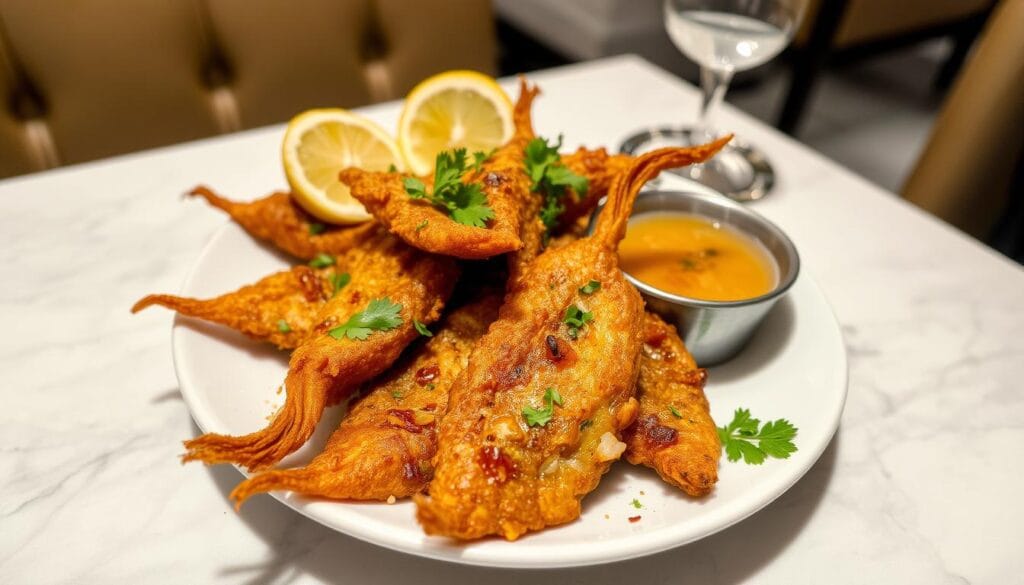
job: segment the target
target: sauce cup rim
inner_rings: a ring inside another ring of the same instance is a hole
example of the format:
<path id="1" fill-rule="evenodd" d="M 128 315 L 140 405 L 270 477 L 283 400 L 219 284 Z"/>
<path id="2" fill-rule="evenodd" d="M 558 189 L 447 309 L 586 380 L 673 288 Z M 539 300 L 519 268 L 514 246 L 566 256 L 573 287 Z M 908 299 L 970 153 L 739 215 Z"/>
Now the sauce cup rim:
<path id="1" fill-rule="evenodd" d="M 637 197 L 637 201 L 656 196 L 667 196 L 682 199 L 698 199 L 715 207 L 727 209 L 736 214 L 744 216 L 756 223 L 769 232 L 781 243 L 784 254 L 789 261 L 789 267 L 785 274 L 780 274 L 779 281 L 771 290 L 761 295 L 744 299 L 725 301 L 706 300 L 670 293 L 642 281 L 622 269 L 623 275 L 643 293 L 671 303 L 687 306 L 707 308 L 724 308 L 749 306 L 771 301 L 781 296 L 790 289 L 795 282 L 800 272 L 800 259 L 796 247 L 783 230 L 762 215 L 739 203 L 735 202 L 723 195 L 676 189 L 654 189 L 641 192 Z M 654 210 L 645 210 L 640 214 L 666 212 L 684 213 L 723 223 L 751 238 L 761 241 L 756 235 L 736 224 L 698 212 L 686 211 L 670 208 Z M 587 230 L 588 235 L 592 233 L 596 225 L 596 219 L 606 203 L 602 200 L 595 210 Z M 776 254 L 769 250 L 777 266 L 780 264 Z M 630 219 L 635 216 L 631 212 Z"/>

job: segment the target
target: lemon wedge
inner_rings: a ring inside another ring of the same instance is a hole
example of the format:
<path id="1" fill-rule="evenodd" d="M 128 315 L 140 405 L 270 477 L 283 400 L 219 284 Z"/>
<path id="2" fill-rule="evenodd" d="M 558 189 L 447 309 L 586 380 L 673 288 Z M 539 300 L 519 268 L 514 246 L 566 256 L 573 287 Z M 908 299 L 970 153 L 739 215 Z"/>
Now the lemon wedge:
<path id="1" fill-rule="evenodd" d="M 488 152 L 508 141 L 513 133 L 512 102 L 493 78 L 476 72 L 460 70 L 439 74 L 425 80 L 415 87 L 407 97 L 399 122 L 398 140 L 400 148 L 412 171 L 418 175 L 427 175 L 433 171 L 436 155 L 441 151 L 464 147 L 471 153 L 479 151 Z"/>
<path id="2" fill-rule="evenodd" d="M 283 166 L 295 200 L 308 212 L 322 221 L 337 224 L 350 224 L 366 221 L 371 217 L 359 202 L 352 198 L 348 187 L 338 180 L 339 171 L 349 167 L 357 167 L 371 171 L 386 171 L 392 164 L 399 170 L 403 169 L 403 158 L 396 144 L 386 131 L 372 121 L 342 109 L 314 109 L 302 113 L 291 120 L 287 127 L 282 148 Z"/>

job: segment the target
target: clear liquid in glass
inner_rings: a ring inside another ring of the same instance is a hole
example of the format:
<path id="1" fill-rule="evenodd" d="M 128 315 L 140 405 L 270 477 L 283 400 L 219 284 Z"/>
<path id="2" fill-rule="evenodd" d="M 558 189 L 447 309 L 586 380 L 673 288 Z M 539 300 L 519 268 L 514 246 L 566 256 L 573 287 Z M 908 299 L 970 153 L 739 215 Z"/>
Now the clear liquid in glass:
<path id="1" fill-rule="evenodd" d="M 666 28 L 673 42 L 688 57 L 703 67 L 731 71 L 741 71 L 761 65 L 774 57 L 785 48 L 792 33 L 792 20 L 787 18 L 782 28 L 775 24 L 747 16 L 731 13 L 706 10 L 675 10 L 669 1 L 666 5 Z"/>

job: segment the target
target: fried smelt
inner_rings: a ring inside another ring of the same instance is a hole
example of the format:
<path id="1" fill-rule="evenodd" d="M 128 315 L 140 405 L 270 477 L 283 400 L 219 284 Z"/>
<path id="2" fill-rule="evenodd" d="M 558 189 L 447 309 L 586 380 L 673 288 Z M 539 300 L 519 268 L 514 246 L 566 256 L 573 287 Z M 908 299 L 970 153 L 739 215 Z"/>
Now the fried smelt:
<path id="1" fill-rule="evenodd" d="M 672 326 L 665 323 L 660 317 L 648 312 L 644 324 L 644 343 L 641 356 L 637 395 L 640 405 L 637 421 L 627 429 L 624 438 L 627 445 L 626 458 L 630 463 L 651 467 L 667 482 L 679 488 L 691 496 L 702 496 L 711 492 L 716 482 L 721 449 L 717 432 L 703 388 L 707 378 L 706 370 L 699 368 Z"/>
<path id="2" fill-rule="evenodd" d="M 627 169 L 634 157 L 623 154 L 609 154 L 603 147 L 595 150 L 580 148 L 575 152 L 561 156 L 561 163 L 576 174 L 585 177 L 588 182 L 588 189 L 583 197 L 571 190 L 563 199 L 564 210 L 558 219 L 558 232 L 562 232 L 595 209 L 600 199 L 606 195 L 615 176 Z"/>
<path id="3" fill-rule="evenodd" d="M 321 223 L 304 211 L 288 193 L 278 192 L 251 202 L 238 202 L 226 199 L 205 186 L 197 186 L 188 195 L 201 197 L 213 206 L 224 211 L 254 238 L 268 242 L 287 253 L 301 259 L 308 260 L 320 253 L 339 255 L 351 249 L 364 239 L 375 229 L 372 222 L 353 226 L 338 226 Z"/>
<path id="4" fill-rule="evenodd" d="M 691 149 L 663 149 L 640 156 L 615 179 L 594 235 L 539 255 L 511 291 L 495 322 L 474 348 L 469 364 L 452 385 L 449 412 L 441 421 L 434 479 L 427 495 L 416 495 L 417 517 L 426 532 L 467 540 L 494 534 L 513 540 L 529 531 L 572 521 L 580 515 L 582 498 L 596 487 L 601 476 L 627 447 L 620 439 L 623 430 L 632 423 L 639 407 L 634 395 L 642 339 L 643 305 L 638 293 L 621 275 L 616 251 L 638 190 L 661 170 L 707 160 L 727 142 L 728 138 Z M 587 296 L 578 289 L 592 279 L 601 283 L 601 289 Z"/>
<path id="5" fill-rule="evenodd" d="M 352 195 L 363 204 L 368 212 L 395 234 L 413 246 L 426 251 L 467 259 L 481 259 L 518 250 L 523 246 L 521 231 L 524 220 L 535 218 L 536 212 L 530 214 L 525 210 L 531 199 L 529 178 L 525 174 L 523 152 L 526 145 L 533 137 L 530 109 L 538 90 L 522 80 L 520 94 L 514 110 L 515 131 L 510 141 L 501 147 L 482 164 L 480 170 L 467 172 L 462 181 L 479 183 L 494 215 L 486 227 L 476 227 L 459 223 L 426 201 L 411 198 L 404 188 L 404 177 L 401 173 L 373 172 L 352 168 L 341 171 L 339 179 L 350 187 Z M 432 178 L 424 181 L 432 189 Z"/>
<path id="6" fill-rule="evenodd" d="M 314 317 L 332 295 L 335 287 L 332 276 L 342 273 L 334 268 L 316 270 L 307 266 L 295 266 L 289 270 L 276 273 L 237 290 L 211 299 L 197 299 L 161 294 L 149 295 L 137 302 L 130 310 L 135 313 L 153 305 L 162 306 L 187 316 L 217 323 L 234 329 L 254 339 L 271 343 L 282 349 L 292 349 L 298 346 L 315 324 Z"/>
<path id="7" fill-rule="evenodd" d="M 186 442 L 185 461 L 198 460 L 208 463 L 235 463 L 253 470 L 262 469 L 275 464 L 308 440 L 327 405 L 346 398 L 364 382 L 388 369 L 407 345 L 419 336 L 414 327 L 414 320 L 427 324 L 436 321 L 458 275 L 458 268 L 452 259 L 425 254 L 408 246 L 378 226 L 376 233 L 348 252 L 341 261 L 351 275 L 351 282 L 319 310 L 313 332 L 292 354 L 285 383 L 286 403 L 266 428 L 251 434 L 237 437 L 210 433 Z M 366 340 L 332 337 L 327 332 L 344 323 L 353 315 L 366 309 L 371 300 L 384 298 L 400 305 L 402 323 L 392 330 L 372 332 Z"/>
<path id="8" fill-rule="evenodd" d="M 366 390 L 366 395 L 354 404 L 325 447 L 306 467 L 268 471 L 254 476 L 240 484 L 230 495 L 238 507 L 251 495 L 276 490 L 289 490 L 305 495 L 336 499 L 379 500 L 406 497 L 424 490 L 432 476 L 431 460 L 437 448 L 436 423 L 447 411 L 449 389 L 456 376 L 463 368 L 473 345 L 497 315 L 502 296 L 495 292 L 484 292 L 480 298 L 447 314 L 429 340 L 406 355 L 380 379 L 374 381 Z"/>

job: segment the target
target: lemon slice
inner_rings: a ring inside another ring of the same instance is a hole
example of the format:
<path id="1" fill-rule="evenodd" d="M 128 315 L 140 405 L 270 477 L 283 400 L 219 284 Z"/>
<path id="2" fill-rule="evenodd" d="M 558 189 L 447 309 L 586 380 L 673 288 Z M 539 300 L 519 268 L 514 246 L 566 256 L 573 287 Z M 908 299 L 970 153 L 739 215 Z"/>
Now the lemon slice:
<path id="1" fill-rule="evenodd" d="M 282 147 L 284 169 L 296 201 L 308 212 L 323 221 L 338 224 L 348 224 L 366 221 L 371 217 L 359 202 L 352 198 L 348 187 L 338 180 L 339 172 L 349 166 L 371 171 L 385 171 L 392 165 L 401 170 L 404 165 L 400 151 L 389 134 L 374 122 L 342 109 L 313 109 L 298 115 L 289 122 Z"/>
<path id="2" fill-rule="evenodd" d="M 412 171 L 418 175 L 427 175 L 433 171 L 436 155 L 443 150 L 464 147 L 471 153 L 479 151 L 488 152 L 508 141 L 513 133 L 512 102 L 494 79 L 474 71 L 451 71 L 430 77 L 415 87 L 407 97 L 399 122 L 398 140 L 400 148 Z"/>

